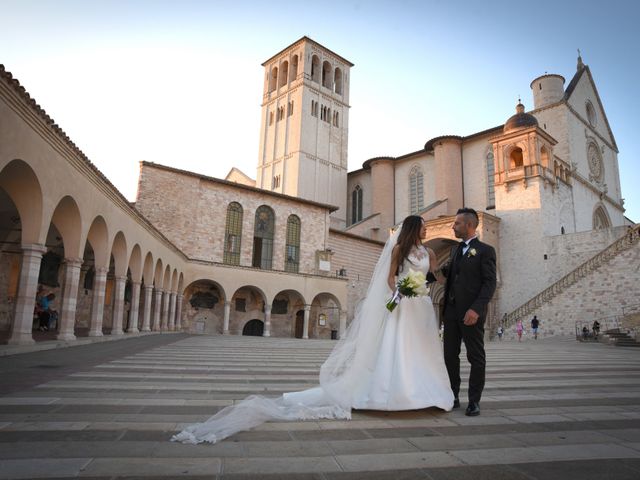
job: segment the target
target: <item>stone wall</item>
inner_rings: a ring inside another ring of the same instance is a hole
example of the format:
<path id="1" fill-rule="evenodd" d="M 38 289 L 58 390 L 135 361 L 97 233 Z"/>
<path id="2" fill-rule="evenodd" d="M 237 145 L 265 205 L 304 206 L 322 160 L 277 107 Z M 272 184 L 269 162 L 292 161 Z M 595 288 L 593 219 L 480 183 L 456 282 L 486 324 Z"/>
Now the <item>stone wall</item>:
<path id="1" fill-rule="evenodd" d="M 541 323 L 539 335 L 543 337 L 555 335 L 575 335 L 576 322 L 583 322 L 587 325 L 591 325 L 594 320 L 623 314 L 622 307 L 637 304 L 640 297 L 640 242 L 630 248 L 621 252 L 598 268 L 563 291 L 540 308 L 530 313 L 524 322 L 526 330 L 530 330 L 529 320 L 536 314 Z M 515 326 L 511 325 L 505 333 L 507 338 L 515 338 Z"/>
<path id="2" fill-rule="evenodd" d="M 332 263 L 336 269 L 344 268 L 347 274 L 348 282 L 348 309 L 347 316 L 349 323 L 353 317 L 355 307 L 365 295 L 376 264 L 385 243 L 374 241 L 366 240 L 334 230 L 330 230 L 329 239 L 329 245 L 334 253 Z"/>
<path id="3" fill-rule="evenodd" d="M 251 266 L 252 262 L 255 210 L 262 205 L 270 206 L 275 212 L 275 229 L 272 270 L 285 270 L 286 227 L 289 215 L 297 215 L 301 221 L 299 273 L 316 273 L 316 251 L 325 249 L 328 209 L 322 206 L 255 189 L 158 166 L 143 164 L 140 180 L 136 206 L 158 229 L 191 258 L 222 263 L 224 259 L 224 243 L 227 208 L 230 202 L 239 202 L 243 209 L 243 217 L 240 266 Z"/>

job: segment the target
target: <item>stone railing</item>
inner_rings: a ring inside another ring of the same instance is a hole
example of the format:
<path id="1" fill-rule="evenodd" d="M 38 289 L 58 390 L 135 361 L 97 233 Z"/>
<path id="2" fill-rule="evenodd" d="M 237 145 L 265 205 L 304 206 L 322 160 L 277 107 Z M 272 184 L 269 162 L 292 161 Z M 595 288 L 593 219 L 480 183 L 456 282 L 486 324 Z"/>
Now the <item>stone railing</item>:
<path id="1" fill-rule="evenodd" d="M 536 295 L 528 301 L 511 312 L 504 318 L 502 324 L 505 329 L 514 324 L 517 320 L 527 316 L 564 291 L 579 280 L 583 278 L 621 252 L 640 242 L 640 223 L 631 228 L 620 238 L 547 288 Z"/>

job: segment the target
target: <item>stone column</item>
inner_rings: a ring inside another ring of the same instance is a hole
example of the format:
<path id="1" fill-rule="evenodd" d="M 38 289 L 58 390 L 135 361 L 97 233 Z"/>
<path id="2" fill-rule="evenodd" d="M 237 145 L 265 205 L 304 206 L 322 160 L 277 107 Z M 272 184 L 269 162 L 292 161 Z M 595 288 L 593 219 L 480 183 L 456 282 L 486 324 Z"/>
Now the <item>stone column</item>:
<path id="1" fill-rule="evenodd" d="M 161 318 L 160 331 L 168 331 L 168 320 L 169 302 L 170 292 L 163 292 L 162 299 L 162 305 Z"/>
<path id="2" fill-rule="evenodd" d="M 183 299 L 183 295 L 177 295 L 176 304 L 176 331 L 180 331 L 182 330 L 181 319 L 182 305 Z"/>
<path id="3" fill-rule="evenodd" d="M 153 320 L 152 331 L 160 331 L 160 321 L 162 305 L 162 290 L 155 288 L 155 305 L 153 313 Z"/>
<path id="4" fill-rule="evenodd" d="M 127 331 L 129 333 L 139 333 L 138 324 L 141 282 L 132 282 L 132 295 L 130 308 L 129 323 Z"/>
<path id="5" fill-rule="evenodd" d="M 305 305 L 304 308 L 303 330 L 303 334 L 302 338 L 304 339 L 308 339 L 310 337 L 308 336 L 309 330 L 309 318 L 311 306 L 309 305 Z"/>
<path id="6" fill-rule="evenodd" d="M 89 336 L 103 336 L 102 328 L 103 322 L 105 295 L 108 269 L 103 267 L 95 269 L 94 284 L 90 320 L 90 325 Z"/>
<path id="7" fill-rule="evenodd" d="M 82 263 L 82 259 L 65 259 L 64 264 L 64 281 L 62 291 L 62 295 L 57 338 L 59 340 L 76 340 L 74 332 L 80 271 Z"/>
<path id="8" fill-rule="evenodd" d="M 11 335 L 8 341 L 9 344 L 28 344 L 35 343 L 32 336 L 33 320 L 39 273 L 42 257 L 47 248 L 39 244 L 27 244 L 22 246 L 22 257 L 18 291 L 14 309 L 14 318 L 11 329 Z"/>
<path id="9" fill-rule="evenodd" d="M 225 301 L 224 308 L 223 330 L 223 335 L 228 335 L 229 333 L 229 324 L 230 318 L 231 302 L 229 301 Z"/>
<path id="10" fill-rule="evenodd" d="M 265 318 L 263 334 L 264 337 L 270 337 L 271 335 L 271 310 L 272 306 L 270 305 L 266 305 L 265 303 Z"/>
<path id="11" fill-rule="evenodd" d="M 347 326 L 347 311 L 345 310 L 341 310 L 339 316 L 340 314 L 339 321 L 339 338 L 342 339 L 345 333 Z"/>
<path id="12" fill-rule="evenodd" d="M 111 335 L 123 335 L 124 302 L 124 295 L 127 277 L 125 276 L 115 276 L 114 295 L 114 300 L 113 321 Z"/>
<path id="13" fill-rule="evenodd" d="M 175 324 L 176 302 L 176 293 L 171 291 L 170 295 L 169 306 L 169 310 L 168 327 L 169 331 L 174 331 L 175 329 Z"/>
<path id="14" fill-rule="evenodd" d="M 151 331 L 150 324 L 152 305 L 152 299 L 153 285 L 144 285 L 144 294 L 145 302 L 144 300 L 143 318 L 143 322 L 141 331 L 146 332 Z"/>

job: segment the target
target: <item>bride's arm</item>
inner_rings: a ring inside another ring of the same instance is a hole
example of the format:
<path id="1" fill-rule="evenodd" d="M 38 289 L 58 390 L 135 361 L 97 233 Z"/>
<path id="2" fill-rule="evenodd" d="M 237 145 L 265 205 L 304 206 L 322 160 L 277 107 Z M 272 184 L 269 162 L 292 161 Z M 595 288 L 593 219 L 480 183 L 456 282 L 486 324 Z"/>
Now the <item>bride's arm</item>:
<path id="1" fill-rule="evenodd" d="M 392 250 L 390 267 L 388 275 L 388 285 L 392 292 L 396 287 L 396 273 L 398 269 L 398 257 L 399 247 L 397 244 Z"/>
<path id="2" fill-rule="evenodd" d="M 434 275 L 438 283 L 445 283 L 445 278 L 443 274 L 441 269 L 438 267 L 437 258 L 434 251 L 430 248 L 427 249 L 429 256 L 429 268 L 430 272 Z"/>

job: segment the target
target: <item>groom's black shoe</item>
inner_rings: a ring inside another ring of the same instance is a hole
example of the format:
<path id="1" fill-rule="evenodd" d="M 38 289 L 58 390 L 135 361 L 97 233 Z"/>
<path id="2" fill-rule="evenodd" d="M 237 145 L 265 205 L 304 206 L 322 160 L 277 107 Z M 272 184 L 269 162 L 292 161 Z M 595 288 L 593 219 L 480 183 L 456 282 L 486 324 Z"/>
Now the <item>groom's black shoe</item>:
<path id="1" fill-rule="evenodd" d="M 453 407 L 451 408 L 455 409 L 460 408 L 460 402 L 458 398 L 455 398 L 453 403 Z"/>
<path id="2" fill-rule="evenodd" d="M 465 412 L 466 417 L 467 416 L 476 416 L 480 415 L 480 408 L 478 403 L 476 402 L 470 402 Z"/>

